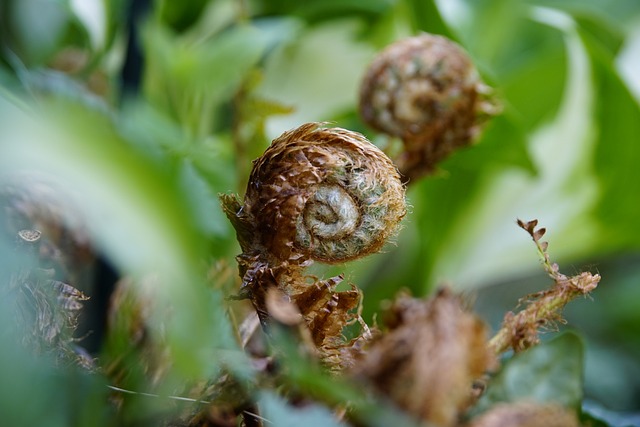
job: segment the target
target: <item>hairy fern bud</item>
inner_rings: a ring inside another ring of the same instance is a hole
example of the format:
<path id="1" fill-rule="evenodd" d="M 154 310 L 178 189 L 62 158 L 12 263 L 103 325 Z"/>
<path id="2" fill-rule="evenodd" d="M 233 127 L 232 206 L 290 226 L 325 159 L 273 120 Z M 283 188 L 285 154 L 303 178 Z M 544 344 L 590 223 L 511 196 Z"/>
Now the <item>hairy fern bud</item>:
<path id="1" fill-rule="evenodd" d="M 309 123 L 280 135 L 254 164 L 245 197 L 244 210 L 254 219 L 256 229 L 266 250 L 279 259 L 292 261 L 310 259 L 330 263 L 338 263 L 361 257 L 379 250 L 388 238 L 394 234 L 405 212 L 404 188 L 396 168 L 389 158 L 361 134 L 338 128 L 323 128 L 317 123 Z"/>
<path id="2" fill-rule="evenodd" d="M 475 67 L 468 55 L 460 46 L 442 36 L 423 34 L 401 40 L 387 47 L 374 59 L 367 70 L 361 86 L 359 107 L 362 119 L 378 131 L 400 138 L 404 144 L 404 152 L 396 161 L 403 175 L 408 178 L 417 178 L 432 171 L 436 163 L 458 148 L 470 144 L 480 129 L 480 125 L 486 116 L 495 114 L 496 107 L 489 102 L 486 93 L 488 88 L 483 84 Z"/>
<path id="3" fill-rule="evenodd" d="M 250 299 L 263 325 L 267 325 L 273 320 L 287 323 L 299 313 L 305 324 L 316 353 L 332 371 L 339 371 L 356 363 L 362 342 L 371 336 L 366 324 L 357 337 L 347 341 L 342 328 L 357 322 L 364 324 L 358 313 L 362 294 L 354 287 L 346 291 L 336 291 L 336 287 L 343 279 L 342 275 L 310 283 L 303 273 L 305 267 L 314 260 L 329 263 L 341 263 L 379 251 L 386 241 L 397 231 L 400 221 L 406 213 L 405 190 L 395 165 L 384 153 L 360 134 L 339 128 L 325 128 L 319 123 L 306 123 L 277 137 L 259 159 L 255 160 L 243 202 L 231 195 L 221 195 L 223 209 L 235 228 L 243 253 L 237 257 L 242 283 L 241 295 Z"/>

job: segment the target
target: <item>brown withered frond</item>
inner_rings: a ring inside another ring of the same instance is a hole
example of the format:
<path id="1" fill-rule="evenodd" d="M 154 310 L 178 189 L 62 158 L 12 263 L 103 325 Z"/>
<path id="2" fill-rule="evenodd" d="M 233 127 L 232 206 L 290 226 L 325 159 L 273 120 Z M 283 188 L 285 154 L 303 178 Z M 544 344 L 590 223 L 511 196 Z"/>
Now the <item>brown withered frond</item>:
<path id="1" fill-rule="evenodd" d="M 393 303 L 387 315 L 391 317 L 390 330 L 370 345 L 363 358 L 353 370 L 353 375 L 373 385 L 378 392 L 386 396 L 415 417 L 438 426 L 455 426 L 460 416 L 472 403 L 472 384 L 489 368 L 494 365 L 494 359 L 486 344 L 487 338 L 485 325 L 477 316 L 464 310 L 460 298 L 443 288 L 433 297 L 428 300 L 415 299 L 401 294 Z"/>

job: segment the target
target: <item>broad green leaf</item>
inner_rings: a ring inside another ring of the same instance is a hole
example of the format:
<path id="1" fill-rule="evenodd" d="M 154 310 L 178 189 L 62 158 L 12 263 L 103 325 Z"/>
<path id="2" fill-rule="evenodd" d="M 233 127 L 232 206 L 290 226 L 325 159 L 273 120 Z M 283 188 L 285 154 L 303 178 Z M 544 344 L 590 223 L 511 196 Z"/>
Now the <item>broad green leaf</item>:
<path id="1" fill-rule="evenodd" d="M 227 220 L 220 206 L 217 195 L 225 189 L 220 186 L 212 189 L 198 172 L 190 161 L 186 160 L 181 165 L 178 181 L 182 188 L 184 193 L 190 204 L 198 228 L 205 232 L 207 236 L 224 237 L 230 237 L 232 234 Z"/>
<path id="2" fill-rule="evenodd" d="M 613 55 L 617 55 L 625 40 L 625 33 L 619 28 L 606 25 L 606 23 L 593 17 L 577 17 L 576 21 L 581 29 L 586 33 L 590 35 L 596 43 L 600 44 L 603 49 Z"/>
<path id="3" fill-rule="evenodd" d="M 158 167 L 170 170 L 177 168 L 175 164 L 179 162 L 179 158 L 185 155 L 191 145 L 195 145 L 194 141 L 186 136 L 178 122 L 174 120 L 167 114 L 150 104 L 141 100 L 131 100 L 124 103 L 116 119 L 116 123 L 119 131 L 131 147 L 139 151 L 143 155 L 157 163 Z"/>
<path id="4" fill-rule="evenodd" d="M 269 55 L 264 64 L 264 80 L 256 92 L 260 96 L 294 108 L 294 113 L 284 116 L 275 116 L 267 121 L 267 134 L 273 139 L 286 130 L 294 128 L 305 122 L 329 120 L 338 112 L 353 108 L 356 102 L 361 77 L 374 52 L 371 46 L 356 37 L 362 25 L 360 21 L 352 19 L 331 21 L 301 30 L 296 39 L 280 45 Z"/>
<path id="5" fill-rule="evenodd" d="M 424 1 L 418 0 L 406 0 L 406 2 L 410 11 L 409 15 L 409 19 L 413 21 L 412 26 L 415 32 L 422 31 L 445 36 L 453 40 L 457 40 L 457 38 L 452 32 L 443 18 L 437 1 L 433 0 L 428 0 Z"/>
<path id="6" fill-rule="evenodd" d="M 269 424 L 285 427 L 297 427 L 303 425 L 306 427 L 345 427 L 347 424 L 338 421 L 333 413 L 326 408 L 316 405 L 306 406 L 302 408 L 297 408 L 289 404 L 283 399 L 272 393 L 264 391 L 260 395 L 258 402 L 261 409 L 262 416 L 266 419 Z"/>
<path id="7" fill-rule="evenodd" d="M 556 30 L 544 25 L 530 21 L 523 22 L 517 38 L 512 41 L 500 63 L 494 66 L 497 82 L 497 97 L 504 96 L 504 101 L 529 132 L 545 122 L 551 120 L 558 111 L 569 75 L 567 71 L 568 64 L 562 34 Z"/>
<path id="8" fill-rule="evenodd" d="M 209 2 L 208 0 L 199 0 L 187 2 L 178 2 L 167 0 L 158 1 L 158 13 L 163 21 L 177 31 L 182 31 L 192 26 L 198 19 Z"/>
<path id="9" fill-rule="evenodd" d="M 582 399 L 584 343 L 575 333 L 566 332 L 548 342 L 542 343 L 522 353 L 515 355 L 505 363 L 500 372 L 491 380 L 485 393 L 478 404 L 478 410 L 483 411 L 489 408 L 494 404 L 500 402 L 515 402 L 523 400 L 529 400 L 541 403 L 552 403 L 578 409 Z"/>
<path id="10" fill-rule="evenodd" d="M 593 427 L 631 427 L 640 425 L 640 415 L 633 413 L 620 413 L 610 410 L 605 407 L 600 405 L 596 402 L 588 400 L 584 403 L 582 408 L 581 421 L 586 425 Z"/>
<path id="11" fill-rule="evenodd" d="M 526 19 L 525 9 L 522 1 L 504 0 L 488 0 L 474 1 L 464 0 L 460 2 L 467 11 L 463 17 L 464 21 L 459 21 L 462 25 L 458 27 L 461 40 L 474 57 L 486 64 L 495 64 L 500 57 L 515 40 Z"/>
<path id="12" fill-rule="evenodd" d="M 49 60 L 61 47 L 61 43 L 70 25 L 72 19 L 68 1 L 14 0 L 2 5 L 2 12 L 7 16 L 2 16 L 3 32 L 3 47 L 18 56 L 20 60 L 30 66 L 39 66 Z M 5 55 L 9 52 L 5 51 L 1 55 Z"/>
<path id="13" fill-rule="evenodd" d="M 640 212 L 640 206 L 637 199 L 637 191 L 640 187 L 640 173 L 637 165 L 640 159 L 640 107 L 614 68 L 614 57 L 587 32 L 583 32 L 583 39 L 590 53 L 595 78 L 598 100 L 595 113 L 595 119 L 597 146 L 591 161 L 601 187 L 595 214 L 606 232 L 600 235 L 602 248 L 640 248 L 640 231 L 636 225 Z"/>
<path id="14" fill-rule="evenodd" d="M 528 3 L 558 9 L 568 12 L 574 16 L 596 20 L 601 22 L 612 28 L 622 28 L 626 30 L 634 28 L 637 24 L 637 20 L 640 15 L 640 3 L 635 0 L 527 0 Z"/>

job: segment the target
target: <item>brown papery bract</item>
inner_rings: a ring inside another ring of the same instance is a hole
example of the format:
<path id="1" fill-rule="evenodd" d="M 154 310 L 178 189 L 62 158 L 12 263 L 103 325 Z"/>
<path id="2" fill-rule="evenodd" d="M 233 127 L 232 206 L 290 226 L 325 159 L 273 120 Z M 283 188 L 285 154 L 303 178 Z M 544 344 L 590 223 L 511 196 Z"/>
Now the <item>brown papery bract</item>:
<path id="1" fill-rule="evenodd" d="M 388 397 L 409 413 L 436 426 L 454 426 L 463 412 L 473 403 L 472 390 L 473 382 L 495 363 L 494 359 L 486 344 L 486 327 L 478 317 L 464 309 L 460 298 L 444 288 L 429 300 L 415 299 L 403 294 L 395 300 L 387 314 L 390 318 L 389 324 L 390 330 L 370 345 L 364 356 L 352 373 L 356 377 L 375 386 L 378 392 Z"/>

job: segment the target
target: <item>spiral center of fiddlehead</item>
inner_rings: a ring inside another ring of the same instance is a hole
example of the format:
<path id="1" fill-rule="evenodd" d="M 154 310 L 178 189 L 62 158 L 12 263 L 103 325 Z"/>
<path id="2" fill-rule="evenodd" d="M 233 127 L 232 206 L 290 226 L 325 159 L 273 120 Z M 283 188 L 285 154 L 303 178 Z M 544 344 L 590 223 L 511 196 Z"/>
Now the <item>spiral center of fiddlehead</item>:
<path id="1" fill-rule="evenodd" d="M 280 135 L 254 164 L 241 214 L 253 223 L 241 228 L 247 249 L 252 245 L 272 258 L 298 265 L 311 260 L 333 263 L 340 263 L 361 257 L 379 250 L 388 238 L 394 234 L 405 211 L 404 190 L 396 168 L 387 156 L 360 134 L 337 128 L 324 129 L 317 123 L 309 123 Z"/>
<path id="2" fill-rule="evenodd" d="M 337 239 L 350 234 L 356 229 L 360 215 L 357 204 L 349 194 L 342 188 L 336 185 L 321 185 L 312 197 L 308 202 L 297 226 L 297 241 L 304 240 L 309 238 L 330 239 Z"/>

